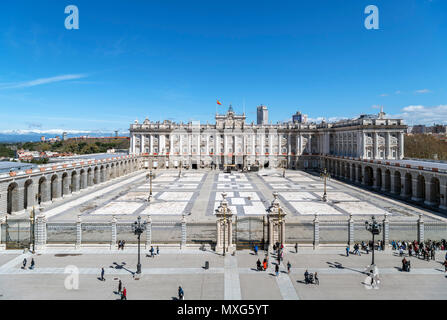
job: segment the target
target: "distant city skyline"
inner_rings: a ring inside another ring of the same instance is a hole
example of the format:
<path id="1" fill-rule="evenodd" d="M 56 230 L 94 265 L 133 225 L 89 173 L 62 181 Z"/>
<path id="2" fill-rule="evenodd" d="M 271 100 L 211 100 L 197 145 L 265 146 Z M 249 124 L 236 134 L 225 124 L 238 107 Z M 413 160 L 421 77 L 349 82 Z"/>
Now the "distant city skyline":
<path id="1" fill-rule="evenodd" d="M 329 0 L 284 2 L 279 6 L 273 2 L 246 2 L 228 1 L 223 4 L 204 1 L 191 2 L 141 2 L 130 4 L 115 0 L 104 2 L 75 0 L 80 16 L 80 30 L 66 30 L 64 26 L 66 4 L 47 0 L 37 1 L 19 0 L 5 5 L 0 12 L 0 133 L 29 132 L 51 133 L 64 131 L 85 134 L 92 132 L 126 132 L 134 119 L 156 121 L 171 120 L 177 122 L 195 120 L 213 123 L 217 99 L 223 104 L 216 109 L 222 114 L 232 105 L 236 113 L 246 112 L 247 122 L 256 121 L 256 107 L 262 104 L 269 108 L 269 122 L 289 121 L 298 110 L 308 115 L 309 121 L 334 120 L 378 113 L 381 105 L 390 117 L 404 119 L 408 125 L 441 123 L 447 125 L 447 91 L 445 87 L 447 36 L 447 2 L 439 0 L 418 0 L 374 1 L 380 12 L 380 30 L 367 30 L 364 26 L 364 10 L 370 1 L 350 0 L 337 3 Z"/>

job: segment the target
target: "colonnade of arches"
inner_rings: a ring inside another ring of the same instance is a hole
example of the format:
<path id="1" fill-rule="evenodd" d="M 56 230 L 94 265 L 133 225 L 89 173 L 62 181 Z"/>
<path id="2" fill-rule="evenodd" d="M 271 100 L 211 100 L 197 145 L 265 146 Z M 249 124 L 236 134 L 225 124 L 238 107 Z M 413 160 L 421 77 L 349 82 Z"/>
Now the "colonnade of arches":
<path id="1" fill-rule="evenodd" d="M 34 205 L 50 203 L 56 200 L 80 191 L 87 188 L 130 173 L 138 170 L 138 159 L 129 159 L 110 163 L 59 172 L 55 172 L 43 175 L 39 177 L 31 177 L 10 182 L 7 187 L 6 194 L 6 213 L 11 214 L 27 209 Z"/>
<path id="2" fill-rule="evenodd" d="M 435 208 L 447 209 L 446 199 L 447 195 L 447 177 L 444 177 L 434 172 L 426 172 L 419 170 L 364 163 L 359 161 L 353 161 L 329 159 L 324 159 L 324 165 L 332 176 L 368 187 L 372 188 L 379 191 L 397 196 L 404 199 L 422 203 Z"/>

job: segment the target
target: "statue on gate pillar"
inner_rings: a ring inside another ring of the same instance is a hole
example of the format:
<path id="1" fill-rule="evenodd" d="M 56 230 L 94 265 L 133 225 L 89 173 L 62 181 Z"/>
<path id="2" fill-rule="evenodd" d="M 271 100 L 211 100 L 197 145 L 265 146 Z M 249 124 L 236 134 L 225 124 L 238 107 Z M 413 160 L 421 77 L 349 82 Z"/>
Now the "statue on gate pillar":
<path id="1" fill-rule="evenodd" d="M 267 210 L 268 224 L 268 236 L 269 250 L 272 250 L 274 244 L 277 243 L 284 244 L 285 240 L 285 218 L 286 214 L 280 205 L 278 197 L 278 192 L 273 192 L 273 196 L 274 198 L 270 206 Z"/>
<path id="2" fill-rule="evenodd" d="M 219 206 L 216 210 L 217 224 L 216 222 L 217 230 L 217 234 L 216 249 L 215 247 L 216 252 L 221 252 L 224 256 L 228 253 L 232 254 L 236 250 L 235 246 L 232 241 L 232 217 L 233 213 L 228 206 L 228 202 L 226 199 L 227 194 L 223 191 L 222 196 L 223 200 L 221 202 Z"/>

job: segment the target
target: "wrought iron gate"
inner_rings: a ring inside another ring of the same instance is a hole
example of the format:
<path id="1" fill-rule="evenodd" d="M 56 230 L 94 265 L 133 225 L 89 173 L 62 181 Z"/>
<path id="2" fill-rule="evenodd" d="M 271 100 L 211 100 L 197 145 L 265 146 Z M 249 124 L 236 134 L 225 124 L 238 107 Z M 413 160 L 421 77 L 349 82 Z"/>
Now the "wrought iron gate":
<path id="1" fill-rule="evenodd" d="M 6 235 L 5 240 L 6 245 L 6 249 L 20 249 L 29 248 L 31 243 L 32 235 L 32 226 L 29 219 L 7 219 L 5 231 Z"/>
<path id="2" fill-rule="evenodd" d="M 247 249 L 251 249 L 256 244 L 258 245 L 259 249 L 263 249 L 264 245 L 267 241 L 268 234 L 267 225 L 267 218 L 261 217 L 245 217 L 241 218 L 236 218 L 234 231 L 235 233 L 235 242 L 237 250 Z"/>

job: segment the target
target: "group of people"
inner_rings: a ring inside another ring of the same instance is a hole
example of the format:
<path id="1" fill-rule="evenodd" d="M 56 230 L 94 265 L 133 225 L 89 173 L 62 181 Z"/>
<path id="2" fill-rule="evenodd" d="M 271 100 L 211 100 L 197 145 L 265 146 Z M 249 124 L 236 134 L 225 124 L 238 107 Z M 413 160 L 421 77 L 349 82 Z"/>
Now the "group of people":
<path id="1" fill-rule="evenodd" d="M 419 242 L 415 240 L 411 242 L 401 241 L 397 241 L 393 240 L 391 243 L 393 250 L 398 250 L 400 256 L 404 256 L 404 251 L 408 251 L 408 256 L 415 256 L 424 260 L 435 260 L 436 250 L 445 250 L 446 246 L 446 242 L 444 239 L 440 241 L 433 241 L 429 240 L 425 242 Z"/>
<path id="2" fill-rule="evenodd" d="M 308 270 L 306 270 L 304 274 L 305 279 L 305 283 L 308 284 L 314 284 L 319 285 L 319 280 L 317 272 L 316 272 L 313 274 L 308 272 Z"/>
<path id="3" fill-rule="evenodd" d="M 118 251 L 119 249 L 124 250 L 125 240 L 119 240 L 118 243 Z"/>
<path id="4" fill-rule="evenodd" d="M 355 243 L 353 247 L 353 251 L 352 254 L 361 256 L 360 250 L 362 250 L 368 254 L 369 254 L 369 251 L 373 249 L 373 245 L 375 250 L 379 251 L 383 251 L 384 250 L 384 246 L 383 241 L 379 240 L 375 243 L 371 242 L 373 241 L 369 241 L 367 242 L 363 241 L 360 243 Z M 348 245 L 345 250 L 346 250 L 346 256 L 349 256 L 350 252 L 350 248 Z"/>
<path id="5" fill-rule="evenodd" d="M 154 253 L 155 251 L 152 245 L 150 251 L 149 249 L 150 255 L 151 257 L 155 257 Z M 156 250 L 156 255 L 159 255 L 159 248 L 157 245 Z"/>
<path id="6" fill-rule="evenodd" d="M 35 263 L 34 259 L 32 257 L 29 269 L 32 270 L 34 269 Z M 25 269 L 27 264 L 27 260 L 25 257 L 23 261 L 23 265 L 22 269 Z"/>

